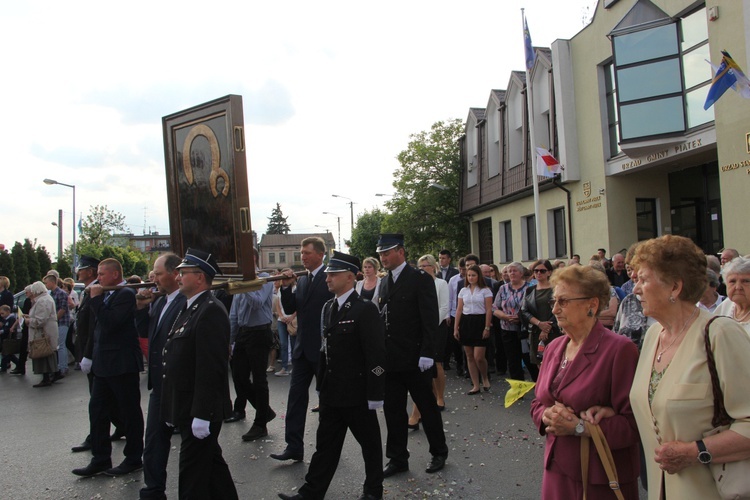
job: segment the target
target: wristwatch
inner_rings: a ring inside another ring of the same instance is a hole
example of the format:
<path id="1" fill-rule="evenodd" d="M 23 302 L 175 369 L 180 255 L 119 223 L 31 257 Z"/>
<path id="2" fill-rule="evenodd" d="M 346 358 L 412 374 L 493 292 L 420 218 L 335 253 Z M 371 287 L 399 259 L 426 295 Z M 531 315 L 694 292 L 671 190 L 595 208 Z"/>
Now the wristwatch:
<path id="1" fill-rule="evenodd" d="M 576 426 L 574 431 L 575 435 L 579 437 L 582 436 L 585 430 L 585 425 L 583 420 L 579 418 L 579 421 Z"/>
<path id="2" fill-rule="evenodd" d="M 712 461 L 712 457 L 711 453 L 707 450 L 705 445 L 702 440 L 698 440 L 696 443 L 699 450 L 698 457 L 699 462 L 705 465 L 709 465 Z"/>

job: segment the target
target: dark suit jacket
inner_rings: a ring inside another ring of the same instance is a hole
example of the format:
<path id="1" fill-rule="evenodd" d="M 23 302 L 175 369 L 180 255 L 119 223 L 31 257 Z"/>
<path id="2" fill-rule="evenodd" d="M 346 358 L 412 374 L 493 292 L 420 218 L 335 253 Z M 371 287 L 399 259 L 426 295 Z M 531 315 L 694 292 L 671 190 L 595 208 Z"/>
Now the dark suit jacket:
<path id="1" fill-rule="evenodd" d="M 322 268 L 315 276 L 311 284 L 307 276 L 300 277 L 295 292 L 291 292 L 291 287 L 281 287 L 281 300 L 285 313 L 290 315 L 296 312 L 298 325 L 296 342 L 292 356 L 294 360 L 303 356 L 310 362 L 315 363 L 319 361 L 321 341 L 321 312 L 325 303 L 333 297 L 333 293 L 329 292 L 325 280 L 325 274 Z"/>
<path id="2" fill-rule="evenodd" d="M 410 267 L 407 263 L 394 285 L 390 289 L 387 276 L 381 280 L 378 300 L 382 319 L 385 323 L 386 345 L 388 359 L 386 369 L 391 372 L 417 370 L 419 358 L 424 356 L 435 360 L 439 320 L 439 309 L 436 288 L 432 276 Z"/>
<path id="3" fill-rule="evenodd" d="M 385 342 L 382 323 L 379 319 L 378 310 L 374 303 L 361 299 L 355 291 L 350 296 L 335 316 L 331 318 L 331 307 L 335 298 L 326 303 L 323 311 L 325 347 L 321 352 L 317 380 L 317 389 L 320 393 L 320 402 L 325 405 L 341 407 L 366 405 L 367 401 L 383 401 L 385 388 L 385 367 L 386 359 Z"/>
<path id="4" fill-rule="evenodd" d="M 228 376 L 230 327 L 227 313 L 224 307 L 209 291 L 204 291 L 192 305 L 180 314 L 170 330 L 163 352 L 163 364 L 161 411 L 162 419 L 166 422 L 176 424 L 198 418 L 216 423 L 230 415 L 232 409 L 230 397 Z"/>
<path id="5" fill-rule="evenodd" d="M 153 304 L 152 308 L 144 308 L 136 312 L 136 322 L 146 329 L 146 336 L 148 340 L 148 389 L 155 389 L 160 392 L 161 387 L 162 373 L 163 349 L 166 343 L 167 337 L 172 326 L 186 302 L 185 296 L 178 292 L 159 323 L 161 304 L 166 304 L 166 296 L 159 297 Z M 145 336 L 141 332 L 141 337 Z"/>
<path id="6" fill-rule="evenodd" d="M 597 321 L 575 358 L 568 364 L 557 391 L 550 391 L 550 385 L 557 373 L 569 339 L 564 335 L 552 341 L 547 347 L 535 389 L 536 396 L 531 405 L 531 416 L 541 435 L 546 435 L 546 444 L 544 463 L 545 469 L 553 469 L 571 478 L 581 478 L 580 451 L 580 438 L 573 436 L 554 436 L 546 434 L 542 418 L 544 410 L 558 401 L 574 409 L 576 415 L 596 404 L 614 408 L 615 416 L 603 419 L 600 425 L 609 444 L 616 464 L 619 478 L 623 483 L 636 480 L 640 472 L 639 436 L 629 399 L 629 395 L 638 361 L 638 350 L 630 339 L 613 333 Z M 592 484 L 608 484 L 608 479 L 596 451 L 590 453 L 589 480 Z"/>
<path id="7" fill-rule="evenodd" d="M 92 359 L 92 373 L 98 377 L 109 377 L 121 375 L 127 373 L 140 373 L 143 369 L 143 357 L 140 347 L 135 322 L 135 314 L 136 308 L 135 291 L 131 289 L 121 289 L 112 293 L 105 302 L 107 293 L 91 298 L 90 303 L 91 313 L 94 319 Z"/>
<path id="8" fill-rule="evenodd" d="M 445 279 L 446 282 L 450 281 L 451 278 L 456 275 L 459 274 L 459 270 L 453 266 L 449 266 Z M 443 279 L 442 275 L 442 271 L 438 265 L 438 269 L 436 269 L 436 274 L 437 278 L 442 279 Z"/>
<path id="9" fill-rule="evenodd" d="M 93 333 L 95 322 L 90 306 L 90 295 L 87 287 L 82 294 L 80 303 L 77 308 L 76 319 L 75 358 L 79 363 L 83 357 L 92 359 L 93 353 Z M 92 284 L 97 283 L 96 279 Z"/>

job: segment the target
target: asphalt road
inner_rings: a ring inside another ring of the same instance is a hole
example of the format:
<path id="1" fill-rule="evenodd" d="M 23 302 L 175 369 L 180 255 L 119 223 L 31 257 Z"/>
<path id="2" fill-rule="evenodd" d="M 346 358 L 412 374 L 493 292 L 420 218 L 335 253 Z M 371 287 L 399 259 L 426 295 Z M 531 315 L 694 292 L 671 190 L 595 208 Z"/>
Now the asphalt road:
<path id="1" fill-rule="evenodd" d="M 410 471 L 385 480 L 385 498 L 537 499 L 540 495 L 544 441 L 535 431 L 529 416 L 530 394 L 507 410 L 503 403 L 507 384 L 493 379 L 493 391 L 474 396 L 465 395 L 470 385 L 449 370 L 446 394 L 446 410 L 442 415 L 450 452 L 445 469 L 435 474 L 426 474 L 424 469 L 430 457 L 423 431 L 410 431 Z M 3 499 L 137 499 L 143 480 L 141 472 L 118 478 L 102 476 L 81 479 L 71 473 L 72 468 L 86 466 L 91 456 L 86 453 L 71 453 L 70 447 L 81 442 L 88 432 L 88 394 L 85 376 L 80 371 L 71 371 L 68 377 L 47 388 L 31 388 L 41 377 L 30 373 L 25 376 L 0 375 L 0 494 Z M 284 450 L 284 420 L 289 378 L 270 376 L 271 406 L 279 416 L 269 424 L 269 437 L 253 443 L 243 443 L 240 436 L 250 428 L 251 420 L 224 425 L 219 439 L 241 499 L 274 499 L 279 491 L 291 493 L 303 484 L 305 472 L 314 451 L 317 414 L 310 413 L 306 425 L 305 463 L 283 463 L 270 459 L 267 455 Z M 360 494 L 364 476 L 362 459 L 356 441 L 348 435 L 339 467 L 327 495 L 331 499 L 356 499 Z M 168 469 L 168 497 L 177 498 L 177 470 L 179 439 L 177 435 L 172 440 L 173 446 Z M 113 465 L 122 461 L 123 440 L 113 447 Z M 147 409 L 146 379 L 141 375 L 142 408 Z M 381 436 L 385 441 L 385 423 L 380 410 Z M 316 399 L 311 389 L 311 406 Z M 250 406 L 249 416 L 255 415 Z"/>

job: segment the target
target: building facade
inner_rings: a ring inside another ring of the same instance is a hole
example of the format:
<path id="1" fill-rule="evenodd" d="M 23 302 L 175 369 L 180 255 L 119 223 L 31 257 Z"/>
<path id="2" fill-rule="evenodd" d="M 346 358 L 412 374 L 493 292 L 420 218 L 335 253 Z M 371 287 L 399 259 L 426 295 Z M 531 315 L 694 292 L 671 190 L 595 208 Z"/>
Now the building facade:
<path id="1" fill-rule="evenodd" d="M 285 268 L 290 268 L 296 271 L 304 269 L 300 257 L 300 242 L 307 237 L 321 237 L 325 243 L 328 256 L 330 256 L 335 248 L 335 242 L 332 233 L 325 233 L 293 234 L 263 234 L 259 246 L 260 265 L 262 269 L 272 270 L 273 269 L 279 270 Z"/>
<path id="2" fill-rule="evenodd" d="M 749 52 L 750 0 L 599 0 L 592 22 L 570 40 L 556 40 L 549 49 L 536 48 L 536 60 L 530 72 L 531 93 L 524 73 L 512 72 L 506 91 L 492 90 L 486 108 L 471 108 L 466 123 L 466 136 L 461 140 L 463 169 L 460 211 L 471 220 L 471 247 L 486 262 L 530 261 L 539 258 L 568 258 L 575 253 L 585 260 L 602 246 L 612 253 L 628 248 L 634 242 L 666 234 L 687 235 L 709 254 L 729 246 L 750 253 L 750 233 L 743 231 L 741 212 L 750 181 L 750 103 L 731 89 L 707 111 L 702 108 L 713 77 L 707 59 L 718 66 L 723 48 L 746 70 Z M 542 249 L 537 247 L 533 183 L 536 159 L 534 147 L 548 149 L 563 166 L 562 174 L 555 179 L 539 177 L 539 211 Z"/>

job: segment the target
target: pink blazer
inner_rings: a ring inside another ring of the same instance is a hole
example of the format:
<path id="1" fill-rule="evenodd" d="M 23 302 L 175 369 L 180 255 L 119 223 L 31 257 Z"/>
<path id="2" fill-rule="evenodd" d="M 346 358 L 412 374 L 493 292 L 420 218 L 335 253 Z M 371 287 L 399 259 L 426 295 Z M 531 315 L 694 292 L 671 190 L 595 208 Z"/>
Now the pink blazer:
<path id="1" fill-rule="evenodd" d="M 629 400 L 629 394 L 638 360 L 638 351 L 632 340 L 609 331 L 598 320 L 576 357 L 564 369 L 565 373 L 555 394 L 550 391 L 550 385 L 560 366 L 569 338 L 564 335 L 551 342 L 546 350 L 535 390 L 536 396 L 531 405 L 531 416 L 541 435 L 546 435 L 544 466 L 544 470 L 551 470 L 581 482 L 580 438 L 572 435 L 556 437 L 545 433 L 542 417 L 544 410 L 557 401 L 575 409 L 576 415 L 594 405 L 602 405 L 612 407 L 617 415 L 603 420 L 600 424 L 610 446 L 616 464 L 620 482 L 624 483 L 636 480 L 640 472 L 639 435 Z M 589 484 L 608 484 L 608 479 L 592 442 L 590 451 Z"/>

